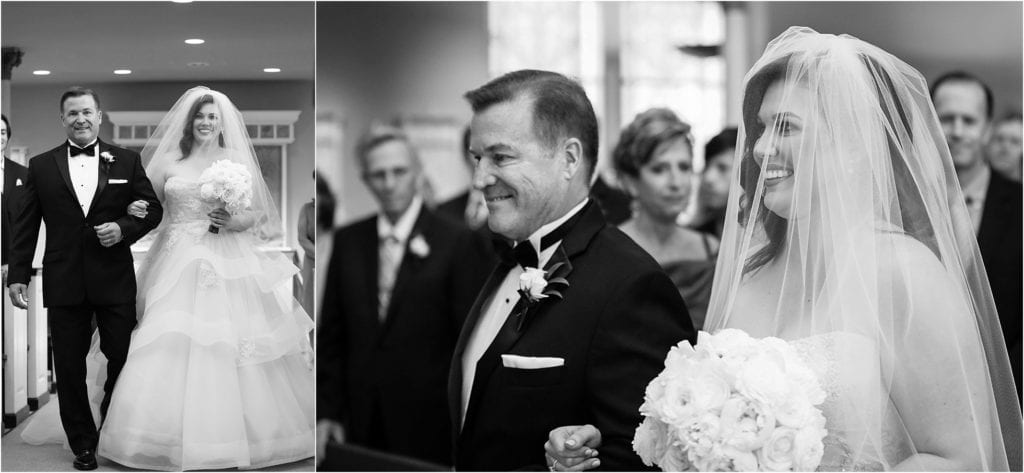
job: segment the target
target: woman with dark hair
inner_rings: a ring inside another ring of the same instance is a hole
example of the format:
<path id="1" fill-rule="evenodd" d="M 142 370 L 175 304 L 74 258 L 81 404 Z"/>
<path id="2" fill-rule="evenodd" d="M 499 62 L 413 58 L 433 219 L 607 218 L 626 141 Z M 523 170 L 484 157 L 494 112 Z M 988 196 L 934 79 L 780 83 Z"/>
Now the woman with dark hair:
<path id="1" fill-rule="evenodd" d="M 681 121 L 671 110 L 656 107 L 641 113 L 623 130 L 619 142 L 613 151 L 613 163 L 627 192 L 634 198 L 632 216 L 620 226 L 621 230 L 655 258 L 673 280 L 684 300 L 695 328 L 699 329 L 702 325 L 710 294 L 718 242 L 713 236 L 680 226 L 676 223 L 678 215 L 685 210 L 693 193 L 692 138 L 689 125 Z"/>
<path id="2" fill-rule="evenodd" d="M 710 139 L 705 145 L 704 149 L 705 165 L 700 177 L 700 184 L 697 201 L 698 210 L 692 226 L 695 230 L 713 235 L 720 239 L 724 227 L 725 217 L 732 177 L 737 135 L 737 127 L 728 127 Z"/>
<path id="3" fill-rule="evenodd" d="M 739 329 L 755 337 L 775 337 L 788 343 L 813 372 L 826 397 L 819 407 L 827 423 L 817 470 L 1012 471 L 1021 469 L 1021 416 L 995 306 L 950 156 L 923 77 L 910 66 L 882 50 L 850 36 L 833 36 L 794 26 L 772 42 L 747 75 L 735 175 L 705 330 Z M 592 426 L 555 428 L 545 446 L 553 469 L 590 467 L 601 437 Z M 565 448 L 568 437 L 585 448 Z"/>

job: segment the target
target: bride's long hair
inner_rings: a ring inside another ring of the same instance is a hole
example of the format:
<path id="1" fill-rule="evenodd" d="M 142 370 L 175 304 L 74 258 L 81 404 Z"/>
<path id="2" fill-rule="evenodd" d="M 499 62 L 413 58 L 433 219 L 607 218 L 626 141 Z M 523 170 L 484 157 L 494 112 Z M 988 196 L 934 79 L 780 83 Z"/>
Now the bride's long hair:
<path id="1" fill-rule="evenodd" d="M 188 158 L 194 147 L 193 120 L 200 107 L 209 103 L 215 104 L 220 112 L 221 122 L 218 144 L 225 151 L 222 158 L 245 166 L 252 176 L 253 188 L 252 204 L 247 210 L 253 217 L 255 223 L 248 231 L 264 244 L 272 242 L 281 236 L 283 229 L 281 225 L 280 213 L 263 176 L 257 155 L 254 149 L 241 113 L 225 94 L 202 86 L 188 89 L 170 109 L 153 132 L 141 153 L 148 175 L 161 175 L 161 169 Z"/>
<path id="2" fill-rule="evenodd" d="M 827 407 L 830 422 L 823 467 L 887 469 L 931 451 L 917 428 L 930 413 L 914 412 L 931 395 L 960 410 L 943 428 L 969 439 L 966 468 L 992 470 L 1020 469 L 1021 417 L 1002 333 L 973 230 L 942 130 L 930 100 L 926 81 L 915 69 L 881 49 L 853 37 L 821 34 L 807 28 L 793 27 L 771 42 L 745 79 L 735 167 L 706 329 L 741 328 L 756 336 L 774 336 L 813 345 L 822 363 L 837 367 L 822 380 L 833 394 Z M 927 463 L 913 463 L 909 467 L 926 468 Z"/>

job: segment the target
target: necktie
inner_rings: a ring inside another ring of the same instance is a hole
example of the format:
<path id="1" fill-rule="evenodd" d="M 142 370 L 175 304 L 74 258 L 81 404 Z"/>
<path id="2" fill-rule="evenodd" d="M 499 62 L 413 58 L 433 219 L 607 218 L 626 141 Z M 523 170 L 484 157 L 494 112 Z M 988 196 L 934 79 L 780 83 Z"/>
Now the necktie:
<path id="1" fill-rule="evenodd" d="M 393 288 L 397 274 L 397 270 L 401 260 L 400 256 L 401 246 L 401 242 L 393 235 L 383 235 L 380 240 L 379 253 L 378 292 L 378 318 L 381 324 L 385 321 Z"/>
<path id="2" fill-rule="evenodd" d="M 96 144 L 94 143 L 90 145 L 83 148 L 78 147 L 73 145 L 70 146 L 70 156 L 75 157 L 80 155 L 93 156 Z"/>

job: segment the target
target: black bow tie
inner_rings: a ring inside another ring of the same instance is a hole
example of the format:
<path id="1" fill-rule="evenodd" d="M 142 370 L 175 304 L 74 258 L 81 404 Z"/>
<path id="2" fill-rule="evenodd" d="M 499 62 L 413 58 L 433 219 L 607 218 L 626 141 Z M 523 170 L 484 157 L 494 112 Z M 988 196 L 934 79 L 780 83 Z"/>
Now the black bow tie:
<path id="1" fill-rule="evenodd" d="M 93 156 L 96 146 L 96 142 L 90 145 L 83 148 L 80 148 L 74 145 L 70 145 L 70 157 L 75 157 L 81 155 Z"/>
<path id="2" fill-rule="evenodd" d="M 535 268 L 539 267 L 539 257 L 537 252 L 529 241 L 523 241 L 513 247 L 507 241 L 495 238 L 492 242 L 496 252 L 503 263 L 513 266 L 517 264 L 524 268 L 531 267 Z M 541 238 L 541 251 L 545 250 L 564 238 L 580 219 L 586 210 L 586 206 L 555 229 Z"/>

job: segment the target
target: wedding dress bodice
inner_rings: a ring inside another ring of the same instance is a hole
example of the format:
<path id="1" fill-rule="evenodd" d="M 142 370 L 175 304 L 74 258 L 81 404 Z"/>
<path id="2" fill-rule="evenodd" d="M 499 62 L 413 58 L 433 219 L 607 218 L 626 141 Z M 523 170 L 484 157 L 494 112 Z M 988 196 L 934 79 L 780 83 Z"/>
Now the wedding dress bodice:
<path id="1" fill-rule="evenodd" d="M 864 336 L 843 332 L 831 332 L 789 341 L 804 361 L 815 373 L 826 395 L 824 403 L 819 406 L 825 416 L 828 433 L 824 440 L 824 454 L 818 471 L 885 471 L 909 455 L 911 451 L 891 401 L 882 397 L 880 368 L 881 362 L 873 342 Z"/>
<path id="2" fill-rule="evenodd" d="M 176 176 L 172 176 L 165 181 L 164 189 L 165 197 L 164 203 L 165 213 L 164 218 L 168 226 L 166 230 L 168 241 L 168 249 L 183 239 L 196 240 L 206 233 L 211 222 L 207 214 L 216 207 L 213 203 L 204 202 L 200 197 L 199 184 L 197 180 Z"/>

